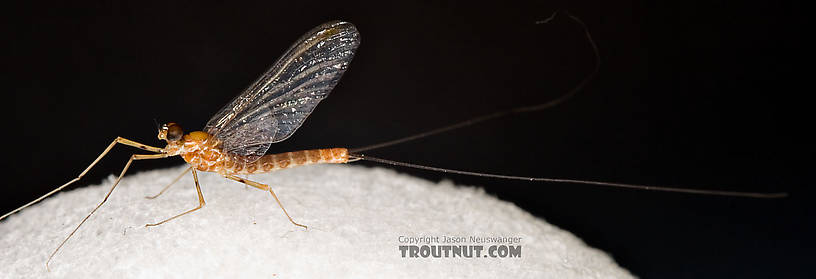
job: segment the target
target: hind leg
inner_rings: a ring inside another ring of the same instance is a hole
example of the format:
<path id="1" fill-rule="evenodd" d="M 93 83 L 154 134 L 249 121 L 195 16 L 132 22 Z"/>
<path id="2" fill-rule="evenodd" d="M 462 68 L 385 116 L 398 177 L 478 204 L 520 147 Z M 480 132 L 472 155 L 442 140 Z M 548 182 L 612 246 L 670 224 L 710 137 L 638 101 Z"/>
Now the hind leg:
<path id="1" fill-rule="evenodd" d="M 290 221 L 292 223 L 297 226 L 304 227 L 302 228 L 307 228 L 307 226 L 297 223 L 292 219 L 282 204 L 277 196 L 271 188 L 267 185 L 246 179 L 242 178 L 232 175 L 226 175 L 225 177 L 232 180 L 243 183 L 250 186 L 263 190 L 268 191 L 273 197 L 286 216 Z"/>

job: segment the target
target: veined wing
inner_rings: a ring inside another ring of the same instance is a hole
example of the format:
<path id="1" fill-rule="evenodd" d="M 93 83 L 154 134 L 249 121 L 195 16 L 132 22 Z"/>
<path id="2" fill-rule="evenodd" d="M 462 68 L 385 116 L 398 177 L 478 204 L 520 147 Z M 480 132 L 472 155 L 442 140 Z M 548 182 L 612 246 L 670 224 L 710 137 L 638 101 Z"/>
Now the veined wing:
<path id="1" fill-rule="evenodd" d="M 359 34 L 352 23 L 337 21 L 325 23 L 309 31 L 297 41 L 258 79 L 211 118 L 205 127 L 205 131 L 212 135 L 221 142 L 222 149 L 231 154 L 239 155 L 247 161 L 253 161 L 264 155 L 271 144 L 285 140 L 296 131 L 321 100 L 325 98 L 337 83 L 348 66 L 360 42 Z"/>

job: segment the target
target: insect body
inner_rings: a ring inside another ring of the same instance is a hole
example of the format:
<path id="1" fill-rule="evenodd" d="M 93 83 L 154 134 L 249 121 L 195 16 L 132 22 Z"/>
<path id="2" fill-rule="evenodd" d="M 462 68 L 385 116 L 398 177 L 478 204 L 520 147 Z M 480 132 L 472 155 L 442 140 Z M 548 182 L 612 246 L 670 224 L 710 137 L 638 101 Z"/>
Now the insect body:
<path id="1" fill-rule="evenodd" d="M 179 123 L 166 123 L 159 128 L 158 138 L 167 142 L 166 148 L 157 148 L 140 145 L 136 147 L 159 153 L 152 155 L 136 155 L 131 159 L 147 159 L 180 156 L 189 164 L 198 192 L 199 206 L 163 221 L 148 226 L 160 224 L 199 209 L 205 204 L 197 179 L 197 171 L 216 172 L 227 178 L 270 192 L 291 222 L 297 226 L 306 227 L 292 220 L 275 194 L 268 185 L 235 176 L 241 174 L 261 173 L 285 168 L 317 163 L 344 163 L 349 161 L 348 150 L 341 148 L 309 150 L 265 155 L 271 144 L 287 139 L 299 128 L 317 104 L 329 94 L 347 68 L 359 44 L 359 34 L 354 26 L 348 22 L 333 21 L 321 25 L 308 32 L 292 45 L 276 63 L 251 85 L 213 116 L 207 124 L 204 131 L 195 131 L 185 135 Z M 130 160 L 122 173 L 127 170 Z"/>
<path id="2" fill-rule="evenodd" d="M 205 132 L 196 131 L 183 136 L 180 140 L 174 141 L 168 140 L 168 145 L 164 149 L 168 155 L 179 155 L 193 168 L 199 171 L 215 172 L 225 176 L 236 174 L 253 174 L 312 164 L 325 163 L 347 163 L 349 159 L 348 149 L 342 148 L 316 149 L 265 155 L 253 161 L 238 155 L 231 154 L 221 151 L 220 142 Z M 162 126 L 162 131 L 166 131 L 173 127 L 179 127 L 174 123 L 169 123 Z M 159 139 L 167 139 L 160 132 Z"/>
<path id="3" fill-rule="evenodd" d="M 134 160 L 155 159 L 180 156 L 190 165 L 183 174 L 190 171 L 194 179 L 199 202 L 198 206 L 162 221 L 145 226 L 153 226 L 161 224 L 202 208 L 205 204 L 198 180 L 197 171 L 215 172 L 226 178 L 269 192 L 292 223 L 307 228 L 291 218 L 276 195 L 268 185 L 242 178 L 236 175 L 259 173 L 317 163 L 349 163 L 349 152 L 344 148 L 319 149 L 264 155 L 271 144 L 285 140 L 297 130 L 320 101 L 325 98 L 337 83 L 349 65 L 360 42 L 356 28 L 348 22 L 334 21 L 320 25 L 308 32 L 298 40 L 259 78 L 212 117 L 203 131 L 196 131 L 186 134 L 177 123 L 167 123 L 158 128 L 158 138 L 167 142 L 165 148 L 155 147 L 118 137 L 76 178 L 33 201 L 2 216 L 0 220 L 57 192 L 80 179 L 118 143 L 156 153 L 152 154 L 133 154 L 101 203 L 94 208 L 60 244 L 49 257 L 46 266 L 65 243 L 100 206 L 104 204 Z M 148 198 L 154 198 L 163 193 L 172 183 L 158 194 Z"/>

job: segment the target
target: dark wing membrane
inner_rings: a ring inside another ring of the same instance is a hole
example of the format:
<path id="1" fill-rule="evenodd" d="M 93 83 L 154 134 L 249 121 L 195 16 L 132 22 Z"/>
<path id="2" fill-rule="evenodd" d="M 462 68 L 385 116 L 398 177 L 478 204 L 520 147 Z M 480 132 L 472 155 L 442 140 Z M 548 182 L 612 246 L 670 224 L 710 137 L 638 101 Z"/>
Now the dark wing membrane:
<path id="1" fill-rule="evenodd" d="M 277 62 L 251 85 L 213 116 L 206 125 L 205 131 L 220 141 L 222 149 L 231 154 L 239 155 L 248 161 L 253 161 L 264 155 L 271 144 L 285 140 L 296 131 L 321 100 L 325 98 L 337 83 L 348 66 L 360 42 L 359 34 L 354 26 L 347 22 L 333 21 L 321 25 L 311 30 L 303 36 L 282 55 Z"/>

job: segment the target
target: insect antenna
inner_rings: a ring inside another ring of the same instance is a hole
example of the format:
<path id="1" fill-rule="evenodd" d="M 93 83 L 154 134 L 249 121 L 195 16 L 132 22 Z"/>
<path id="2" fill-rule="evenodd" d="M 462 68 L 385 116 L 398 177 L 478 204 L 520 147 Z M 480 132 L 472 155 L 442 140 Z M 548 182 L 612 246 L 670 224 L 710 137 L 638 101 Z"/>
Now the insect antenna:
<path id="1" fill-rule="evenodd" d="M 545 182 L 592 185 L 643 190 L 709 195 L 756 198 L 783 198 L 789 195 L 784 192 L 770 193 L 748 192 L 729 191 L 719 190 L 709 190 L 673 187 L 619 183 L 586 180 L 570 179 L 515 176 L 474 172 L 434 167 L 390 160 L 353 153 L 349 154 L 350 159 L 355 161 L 362 160 L 370 161 L 379 163 L 411 168 L 464 175 L 514 180 L 518 180 L 536 182 Z"/>
<path id="2" fill-rule="evenodd" d="M 161 126 L 155 117 L 154 119 L 153 117 L 153 121 L 157 129 L 158 130 L 160 131 L 161 130 Z"/>
<path id="3" fill-rule="evenodd" d="M 579 24 L 583 29 L 586 37 L 593 51 L 595 59 L 595 65 L 591 73 L 589 74 L 567 93 L 557 98 L 544 103 L 528 106 L 518 107 L 489 114 L 477 117 L 451 125 L 393 140 L 356 148 L 348 149 L 352 153 L 367 151 L 386 147 L 422 138 L 465 127 L 486 121 L 510 115 L 538 111 L 548 109 L 560 104 L 566 101 L 575 95 L 587 85 L 592 80 L 593 80 L 599 71 L 601 62 L 599 51 L 586 25 L 579 18 L 572 15 L 566 11 L 562 12 Z M 544 20 L 537 21 L 536 24 L 548 23 L 561 11 L 556 11 L 549 17 Z"/>

